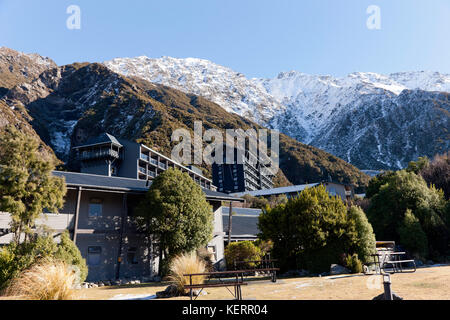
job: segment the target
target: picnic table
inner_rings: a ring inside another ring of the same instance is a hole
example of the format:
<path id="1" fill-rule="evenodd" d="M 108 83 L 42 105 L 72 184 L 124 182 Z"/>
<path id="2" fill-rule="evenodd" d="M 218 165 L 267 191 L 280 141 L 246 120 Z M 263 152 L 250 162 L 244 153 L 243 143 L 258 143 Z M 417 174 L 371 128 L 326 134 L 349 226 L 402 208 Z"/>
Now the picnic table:
<path id="1" fill-rule="evenodd" d="M 189 277 L 189 285 L 185 285 L 184 288 L 190 290 L 190 299 L 193 300 L 193 289 L 201 289 L 199 293 L 200 294 L 204 288 L 219 287 L 224 287 L 238 300 L 242 300 L 242 293 L 241 286 L 249 284 L 244 281 L 244 276 L 256 272 L 270 272 L 272 282 L 276 282 L 276 273 L 280 268 L 273 268 L 273 263 L 277 260 L 265 260 L 251 261 L 234 261 L 235 270 L 238 264 L 243 263 L 255 263 L 261 267 L 249 269 L 249 268 L 238 270 L 208 272 L 202 273 L 184 274 L 185 277 Z M 206 276 L 207 278 L 204 284 L 192 284 L 192 278 L 196 276 Z M 232 286 L 234 289 L 234 294 L 227 288 Z M 232 280 L 225 280 L 225 278 L 229 279 L 232 278 Z M 267 267 L 269 262 L 271 267 Z"/>
<path id="2" fill-rule="evenodd" d="M 184 274 L 185 277 L 189 277 L 189 285 L 185 285 L 184 288 L 190 290 L 190 299 L 193 300 L 193 289 L 201 289 L 197 297 L 198 297 L 204 288 L 219 287 L 224 287 L 238 300 L 242 300 L 242 295 L 241 286 L 249 284 L 244 281 L 243 277 L 246 270 L 236 270 L 234 271 L 226 271 L 208 272 L 202 273 Z M 207 278 L 206 282 L 202 284 L 193 284 L 191 278 L 195 276 L 206 276 Z M 227 288 L 231 286 L 235 287 L 234 288 L 234 294 Z M 222 278 L 230 278 L 230 277 L 234 279 L 226 281 Z"/>
<path id="3" fill-rule="evenodd" d="M 416 271 L 415 261 L 411 259 L 400 259 L 401 256 L 406 255 L 406 252 L 398 252 L 387 250 L 380 250 L 376 253 L 371 255 L 374 259 L 373 263 L 376 267 L 376 273 L 381 275 L 381 271 L 388 273 L 398 273 L 396 272 L 404 273 L 402 272 L 408 273 L 412 273 Z M 403 264 L 408 263 L 413 265 L 413 269 L 404 269 Z M 392 269 L 389 271 L 385 270 L 387 269 Z"/>

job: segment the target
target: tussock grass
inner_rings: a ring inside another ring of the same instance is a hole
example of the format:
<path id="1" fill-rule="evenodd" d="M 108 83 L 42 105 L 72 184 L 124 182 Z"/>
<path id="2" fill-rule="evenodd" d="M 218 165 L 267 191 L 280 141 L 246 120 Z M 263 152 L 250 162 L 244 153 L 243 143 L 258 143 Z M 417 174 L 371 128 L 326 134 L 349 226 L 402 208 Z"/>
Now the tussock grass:
<path id="1" fill-rule="evenodd" d="M 28 269 L 22 272 L 17 278 L 13 279 L 11 283 L 5 291 L 6 295 L 17 297 L 24 300 L 71 300 L 75 299 L 75 291 L 73 288 L 78 281 L 76 272 L 74 271 L 72 267 L 63 262 L 59 261 L 46 260 L 37 263 Z"/>
<path id="2" fill-rule="evenodd" d="M 205 262 L 194 253 L 187 253 L 178 256 L 174 258 L 170 265 L 170 271 L 169 280 L 174 283 L 177 287 L 180 293 L 185 293 L 184 286 L 185 285 L 189 284 L 189 277 L 182 276 L 184 274 L 203 273 L 207 272 L 207 268 Z M 205 281 L 205 276 L 192 276 L 192 284 L 201 284 Z"/>

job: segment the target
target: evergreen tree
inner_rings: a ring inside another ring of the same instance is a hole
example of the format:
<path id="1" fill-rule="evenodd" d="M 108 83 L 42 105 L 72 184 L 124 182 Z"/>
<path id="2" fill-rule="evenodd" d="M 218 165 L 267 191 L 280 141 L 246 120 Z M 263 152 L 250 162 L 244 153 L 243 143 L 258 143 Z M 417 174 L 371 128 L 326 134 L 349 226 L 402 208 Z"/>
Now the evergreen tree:
<path id="1" fill-rule="evenodd" d="M 445 256 L 448 252 L 448 243 L 450 231 L 447 222 L 446 204 L 442 190 L 438 190 L 433 186 L 429 187 L 423 178 L 413 172 L 409 172 L 405 170 L 394 172 L 389 172 L 381 175 L 370 181 L 367 195 L 370 199 L 370 203 L 367 215 L 379 239 L 399 241 L 401 245 L 401 240 L 399 229 L 405 218 L 405 213 L 409 209 L 418 220 L 422 229 L 425 233 L 428 241 L 428 251 L 432 256 L 433 259 L 437 259 L 441 256 Z"/>
<path id="2" fill-rule="evenodd" d="M 259 219 L 260 238 L 264 240 L 271 240 L 273 244 L 273 252 L 275 257 L 279 259 L 281 268 L 285 270 L 290 269 L 304 268 L 314 272 L 328 271 L 332 263 L 339 263 L 343 255 L 350 252 L 358 239 L 358 234 L 354 223 L 350 223 L 345 205 L 339 197 L 330 197 L 323 185 L 302 191 L 298 197 L 290 200 L 286 203 L 271 209 L 264 210 Z"/>
<path id="3" fill-rule="evenodd" d="M 14 241 L 19 244 L 21 235 L 25 234 L 24 241 L 26 242 L 30 240 L 30 236 L 35 221 L 43 211 L 45 209 L 55 212 L 63 206 L 66 189 L 64 180 L 56 177 L 52 177 L 51 173 L 54 168 L 52 163 L 42 160 L 38 152 L 39 143 L 36 140 L 22 133 L 10 125 L 0 137 L 0 211 L 8 212 L 11 216 L 11 229 L 14 234 Z"/>
<path id="4" fill-rule="evenodd" d="M 428 244 L 427 237 L 421 226 L 419 221 L 414 215 L 410 209 L 407 209 L 405 216 L 399 228 L 399 235 L 401 244 L 405 246 L 411 253 L 414 257 L 418 258 L 422 258 L 426 257 L 428 249 Z"/>
<path id="5" fill-rule="evenodd" d="M 170 259 L 179 254 L 192 251 L 207 244 L 212 237 L 213 227 L 213 213 L 200 186 L 196 184 L 188 174 L 172 168 L 165 171 L 154 180 L 145 198 L 136 211 L 136 219 L 139 226 L 159 247 L 159 255 L 160 259 L 159 272 L 165 274 Z"/>
<path id="6" fill-rule="evenodd" d="M 376 239 L 373 230 L 372 226 L 369 222 L 365 213 L 361 208 L 356 206 L 352 206 L 348 211 L 348 216 L 349 220 L 353 223 L 357 234 L 357 238 L 355 244 L 355 250 L 358 256 L 361 261 L 366 263 L 372 260 L 371 254 L 375 253 L 376 249 Z"/>

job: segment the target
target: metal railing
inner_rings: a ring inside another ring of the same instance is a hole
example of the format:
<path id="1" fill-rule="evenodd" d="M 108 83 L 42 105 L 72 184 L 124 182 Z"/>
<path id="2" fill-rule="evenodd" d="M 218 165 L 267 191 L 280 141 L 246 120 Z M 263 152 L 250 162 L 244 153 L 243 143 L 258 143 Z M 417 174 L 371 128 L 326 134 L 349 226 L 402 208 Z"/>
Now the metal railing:
<path id="1" fill-rule="evenodd" d="M 79 159 L 82 160 L 87 160 L 101 158 L 108 157 L 112 157 L 118 159 L 120 158 L 120 154 L 118 151 L 112 150 L 103 150 L 101 151 L 93 151 L 87 152 L 89 151 L 84 151 L 79 155 Z"/>

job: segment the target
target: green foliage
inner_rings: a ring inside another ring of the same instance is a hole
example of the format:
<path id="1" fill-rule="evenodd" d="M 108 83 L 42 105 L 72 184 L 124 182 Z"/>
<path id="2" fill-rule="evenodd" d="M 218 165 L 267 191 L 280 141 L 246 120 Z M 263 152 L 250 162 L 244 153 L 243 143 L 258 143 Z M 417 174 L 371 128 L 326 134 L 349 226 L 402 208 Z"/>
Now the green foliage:
<path id="1" fill-rule="evenodd" d="M 376 252 L 376 239 L 373 230 L 372 226 L 369 222 L 365 213 L 361 208 L 356 206 L 352 206 L 348 211 L 349 222 L 354 224 L 354 226 L 357 236 L 354 246 L 355 251 L 361 260 L 366 263 L 372 260 L 370 255 Z"/>
<path id="2" fill-rule="evenodd" d="M 212 237 L 213 227 L 213 214 L 202 190 L 191 178 L 187 173 L 183 173 L 179 170 L 171 168 L 165 171 L 154 180 L 145 198 L 136 210 L 136 220 L 140 228 L 159 245 L 160 253 L 160 272 L 163 274 L 168 271 L 169 262 L 171 258 L 177 255 L 195 250 L 198 248 L 206 245 Z"/>
<path id="3" fill-rule="evenodd" d="M 70 239 L 69 232 L 65 231 L 61 236 L 61 240 L 55 253 L 54 256 L 55 259 L 65 262 L 67 265 L 71 265 L 77 267 L 79 271 L 80 283 L 86 280 L 88 273 L 88 268 L 86 264 L 86 260 L 82 257 L 81 253 L 75 243 Z"/>
<path id="4" fill-rule="evenodd" d="M 408 166 L 406 170 L 406 171 L 416 173 L 414 174 L 419 174 L 424 168 L 428 167 L 429 163 L 429 161 L 428 157 L 424 156 L 426 157 L 419 157 L 417 161 L 414 162 L 414 161 L 409 162 Z"/>
<path id="5" fill-rule="evenodd" d="M 281 204 L 284 204 L 288 202 L 288 199 L 286 195 L 285 194 L 281 194 L 279 195 L 273 195 L 269 197 L 269 206 L 273 208 Z"/>
<path id="6" fill-rule="evenodd" d="M 18 274 L 18 270 L 14 260 L 15 260 L 14 252 L 7 247 L 2 247 L 4 248 L 0 248 L 0 291 L 6 287 L 10 280 Z"/>
<path id="7" fill-rule="evenodd" d="M 448 227 L 445 207 L 446 203 L 442 192 L 431 186 L 429 188 L 423 178 L 413 172 L 401 171 L 389 172 L 379 176 L 370 181 L 367 195 L 370 199 L 370 204 L 367 215 L 379 240 L 393 240 L 402 244 L 399 230 L 404 220 L 408 208 L 417 219 L 428 240 L 428 251 L 433 260 L 448 253 L 448 243 L 450 231 Z M 407 251 L 413 251 L 418 249 L 415 247 L 409 247 L 405 245 Z"/>
<path id="8" fill-rule="evenodd" d="M 263 257 L 271 252 L 273 248 L 273 242 L 270 240 L 265 240 L 257 239 L 254 243 L 261 251 L 262 257 Z"/>
<path id="9" fill-rule="evenodd" d="M 350 269 L 352 273 L 361 273 L 363 270 L 363 265 L 361 261 L 358 257 L 358 254 L 354 253 L 356 254 L 350 255 L 350 254 L 346 256 L 345 261 L 345 266 L 349 269 Z"/>
<path id="10" fill-rule="evenodd" d="M 84 259 L 81 258 L 81 253 L 69 237 L 68 232 L 62 234 L 60 244 L 57 244 L 50 235 L 43 235 L 32 237 L 29 242 L 17 244 L 13 242 L 1 248 L 0 249 L 0 289 L 3 289 L 11 280 L 17 276 L 24 270 L 29 268 L 40 261 L 46 259 L 52 259 L 65 262 L 68 265 L 76 266 L 80 271 L 80 281 L 84 281 L 87 276 L 87 267 Z"/>
<path id="11" fill-rule="evenodd" d="M 246 206 L 250 208 L 252 208 L 265 209 L 268 205 L 269 207 L 269 200 L 263 197 L 257 197 L 247 194 L 242 197 L 245 199 Z"/>
<path id="12" fill-rule="evenodd" d="M 280 266 L 283 270 L 304 268 L 313 272 L 319 272 L 328 271 L 331 264 L 339 261 L 342 253 L 349 253 L 358 241 L 358 234 L 354 223 L 348 218 L 346 206 L 339 197 L 330 197 L 323 185 L 314 188 L 306 189 L 296 198 L 292 199 L 288 202 L 277 207 L 263 211 L 259 219 L 260 238 L 264 240 L 273 240 L 273 255 L 279 260 Z"/>
<path id="13" fill-rule="evenodd" d="M 256 261 L 261 260 L 263 254 L 260 248 L 251 241 L 244 241 L 231 243 L 225 248 L 225 258 L 228 270 L 234 270 L 234 262 L 252 261 Z M 251 268 L 255 266 L 255 263 L 251 262 L 246 263 L 239 263 L 237 266 L 238 269 L 247 268 Z"/>
<path id="14" fill-rule="evenodd" d="M 421 226 L 419 219 L 415 217 L 411 210 L 407 209 L 404 219 L 400 225 L 398 230 L 401 243 L 403 245 L 409 250 L 414 257 L 419 259 L 427 257 L 428 249 L 428 242 L 427 237 Z"/>
<path id="15" fill-rule="evenodd" d="M 36 140 L 22 133 L 12 126 L 7 128 L 4 133 L 0 137 L 0 194 L 2 195 L 0 199 L 0 211 L 8 212 L 11 216 L 11 229 L 14 234 L 14 242 L 19 243 L 20 235 L 25 234 L 25 243 L 29 240 L 35 221 L 43 211 L 45 209 L 55 212 L 63 206 L 66 189 L 65 184 L 63 179 L 51 176 L 51 173 L 54 168 L 53 163 L 42 160 L 38 152 L 39 143 Z"/>

